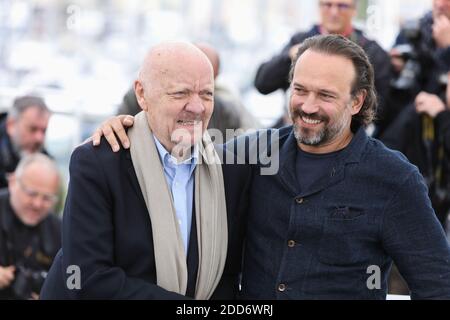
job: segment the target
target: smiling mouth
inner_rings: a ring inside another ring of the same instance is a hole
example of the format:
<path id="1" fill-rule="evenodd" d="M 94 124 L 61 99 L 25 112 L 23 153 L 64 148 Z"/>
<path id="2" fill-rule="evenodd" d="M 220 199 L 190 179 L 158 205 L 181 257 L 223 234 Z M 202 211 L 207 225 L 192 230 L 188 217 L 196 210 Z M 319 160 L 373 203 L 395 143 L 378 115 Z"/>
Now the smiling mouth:
<path id="1" fill-rule="evenodd" d="M 323 122 L 322 120 L 313 119 L 306 116 L 301 116 L 302 121 L 306 123 L 307 124 L 313 125 L 317 125 Z"/>
<path id="2" fill-rule="evenodd" d="M 199 120 L 178 120 L 177 123 L 178 124 L 182 126 L 195 126 L 200 124 L 202 122 Z"/>

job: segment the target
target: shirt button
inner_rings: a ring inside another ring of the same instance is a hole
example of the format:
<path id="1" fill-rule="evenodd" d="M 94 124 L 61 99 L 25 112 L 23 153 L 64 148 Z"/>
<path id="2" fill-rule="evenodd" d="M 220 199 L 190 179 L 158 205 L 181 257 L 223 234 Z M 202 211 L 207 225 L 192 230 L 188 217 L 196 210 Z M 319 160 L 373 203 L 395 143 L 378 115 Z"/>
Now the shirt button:
<path id="1" fill-rule="evenodd" d="M 288 247 L 291 248 L 295 247 L 296 243 L 294 240 L 289 240 L 288 243 Z"/>
<path id="2" fill-rule="evenodd" d="M 286 289 L 286 285 L 284 284 L 279 284 L 278 289 L 279 292 L 284 292 Z"/>
<path id="3" fill-rule="evenodd" d="M 296 199 L 296 203 L 298 204 L 302 204 L 304 201 L 304 199 L 299 197 L 297 198 Z"/>
<path id="4" fill-rule="evenodd" d="M 181 227 L 182 223 L 181 219 L 178 220 L 178 221 L 178 222 Z"/>

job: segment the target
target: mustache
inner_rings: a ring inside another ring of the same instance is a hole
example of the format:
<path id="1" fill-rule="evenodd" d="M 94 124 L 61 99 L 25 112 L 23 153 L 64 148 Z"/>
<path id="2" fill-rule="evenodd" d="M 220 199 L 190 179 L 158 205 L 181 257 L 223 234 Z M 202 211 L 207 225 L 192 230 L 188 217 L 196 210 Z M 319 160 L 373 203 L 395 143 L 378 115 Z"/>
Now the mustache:
<path id="1" fill-rule="evenodd" d="M 300 109 L 295 109 L 293 112 L 292 116 L 295 120 L 295 118 L 300 118 L 305 117 L 309 118 L 313 120 L 323 121 L 325 122 L 329 120 L 329 118 L 328 116 L 317 112 L 315 113 L 307 113 Z"/>
<path id="2" fill-rule="evenodd" d="M 191 113 L 193 112 L 183 112 L 177 117 L 177 121 L 183 120 L 186 121 L 201 121 L 203 117 L 202 116 L 201 114 Z"/>

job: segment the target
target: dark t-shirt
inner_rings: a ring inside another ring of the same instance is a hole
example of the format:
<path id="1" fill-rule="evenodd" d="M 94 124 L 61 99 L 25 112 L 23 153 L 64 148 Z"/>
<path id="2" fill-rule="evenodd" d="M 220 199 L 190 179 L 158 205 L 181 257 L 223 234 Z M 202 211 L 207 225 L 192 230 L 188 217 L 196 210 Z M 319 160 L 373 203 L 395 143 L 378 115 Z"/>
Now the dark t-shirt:
<path id="1" fill-rule="evenodd" d="M 315 154 L 309 153 L 297 148 L 296 167 L 296 174 L 300 189 L 302 193 L 309 189 L 315 181 L 317 181 L 322 178 L 326 175 L 328 175 L 332 167 L 335 162 L 337 157 L 342 150 L 326 154 Z"/>

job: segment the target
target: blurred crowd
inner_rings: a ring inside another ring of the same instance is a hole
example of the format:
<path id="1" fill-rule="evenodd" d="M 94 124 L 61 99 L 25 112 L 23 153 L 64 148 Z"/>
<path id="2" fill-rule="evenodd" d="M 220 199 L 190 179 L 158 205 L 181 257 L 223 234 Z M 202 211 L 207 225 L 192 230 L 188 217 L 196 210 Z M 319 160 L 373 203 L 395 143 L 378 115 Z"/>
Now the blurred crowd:
<path id="1" fill-rule="evenodd" d="M 433 0 L 431 10 L 419 19 L 405 23 L 396 38 L 395 45 L 387 52 L 377 43 L 354 25 L 358 0 L 320 0 L 319 4 L 320 22 L 309 29 L 300 31 L 292 36 L 287 44 L 269 59 L 258 67 L 254 81 L 254 87 L 265 96 L 279 89 L 289 94 L 289 71 L 300 44 L 309 37 L 320 34 L 341 34 L 360 45 L 367 53 L 374 67 L 379 102 L 376 120 L 370 130 L 371 135 L 385 143 L 388 147 L 402 152 L 411 162 L 417 166 L 427 182 L 430 198 L 437 217 L 446 231 L 450 205 L 450 88 L 448 84 L 450 77 L 450 0 Z M 60 246 L 60 220 L 56 213 L 59 200 L 64 194 L 57 167 L 51 155 L 43 147 L 51 113 L 43 97 L 30 94 L 15 98 L 7 113 L 1 115 L 0 122 L 0 195 L 0 299 L 34 299 L 38 297 L 40 288 L 54 256 Z M 232 90 L 217 84 L 215 88 L 214 109 L 209 128 L 220 130 L 226 138 L 226 129 L 257 129 L 262 127 L 257 115 L 250 112 Z M 134 91 L 130 89 L 125 94 L 117 113 L 134 115 L 140 111 Z M 217 49 L 207 43 L 196 43 L 213 64 L 215 78 L 220 74 L 221 57 Z M 393 268 L 390 293 L 408 294 L 408 289 Z M 286 112 L 271 126 L 277 128 L 290 125 L 287 107 Z"/>

